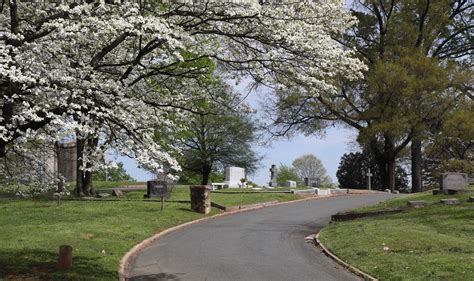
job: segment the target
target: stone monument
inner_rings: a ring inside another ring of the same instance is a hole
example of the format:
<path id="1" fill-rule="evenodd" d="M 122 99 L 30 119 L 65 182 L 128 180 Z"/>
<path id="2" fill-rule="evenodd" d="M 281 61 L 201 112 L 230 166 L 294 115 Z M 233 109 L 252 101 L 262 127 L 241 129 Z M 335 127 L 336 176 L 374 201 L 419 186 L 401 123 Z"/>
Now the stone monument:
<path id="1" fill-rule="evenodd" d="M 371 190 L 371 179 L 373 175 L 371 172 L 371 171 L 369 167 L 367 174 L 366 173 L 367 179 L 367 184 L 368 190 Z"/>
<path id="2" fill-rule="evenodd" d="M 286 186 L 289 187 L 296 187 L 297 185 L 296 181 L 288 180 L 286 182 Z"/>
<path id="3" fill-rule="evenodd" d="M 304 182 L 305 186 L 310 187 L 314 187 L 319 188 L 321 184 L 321 182 L 320 178 L 304 178 Z"/>
<path id="4" fill-rule="evenodd" d="M 241 179 L 245 179 L 246 178 L 245 174 L 245 170 L 244 168 L 236 167 L 227 167 L 225 170 L 225 179 L 224 184 L 225 184 L 230 188 L 238 188 L 242 186 L 243 185 L 241 181 Z"/>
<path id="5" fill-rule="evenodd" d="M 270 169 L 269 170 L 271 173 L 270 181 L 269 183 L 269 187 L 277 187 L 278 185 L 277 180 L 278 170 L 276 166 L 277 165 L 272 165 Z"/>
<path id="6" fill-rule="evenodd" d="M 452 190 L 461 191 L 468 191 L 469 189 L 469 181 L 468 174 L 464 173 L 443 173 L 441 176 L 441 190 L 444 191 Z"/>
<path id="7" fill-rule="evenodd" d="M 211 190 L 212 190 L 210 186 L 202 185 L 198 186 L 190 186 L 191 204 L 191 209 L 196 212 L 206 214 L 210 213 L 211 209 Z"/>

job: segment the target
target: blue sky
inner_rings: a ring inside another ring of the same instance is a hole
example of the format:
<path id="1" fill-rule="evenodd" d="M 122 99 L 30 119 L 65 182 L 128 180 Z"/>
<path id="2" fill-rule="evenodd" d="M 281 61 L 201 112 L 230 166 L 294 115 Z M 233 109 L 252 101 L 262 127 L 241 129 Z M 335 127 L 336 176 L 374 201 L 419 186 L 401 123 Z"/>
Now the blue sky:
<path id="1" fill-rule="evenodd" d="M 313 154 L 321 160 L 333 182 L 337 182 L 336 173 L 341 157 L 346 152 L 355 150 L 355 142 L 356 132 L 345 128 L 331 128 L 326 131 L 325 136 L 309 136 L 297 135 L 290 139 L 281 139 L 273 142 L 269 145 L 261 146 L 255 146 L 255 150 L 263 157 L 259 170 L 248 178 L 260 185 L 268 185 L 270 174 L 269 170 L 272 164 L 280 165 L 280 163 L 290 166 L 293 160 L 305 154 Z M 124 157 L 118 157 L 114 160 L 123 162 L 125 168 L 129 174 L 137 180 L 144 181 L 151 179 L 152 175 L 146 171 L 139 168 L 134 160 Z M 252 92 L 247 98 L 247 102 L 258 111 L 261 109 L 262 101 L 270 94 L 266 89 L 261 89 L 257 92 Z M 235 90 L 245 95 L 247 94 L 245 81 L 235 87 Z"/>

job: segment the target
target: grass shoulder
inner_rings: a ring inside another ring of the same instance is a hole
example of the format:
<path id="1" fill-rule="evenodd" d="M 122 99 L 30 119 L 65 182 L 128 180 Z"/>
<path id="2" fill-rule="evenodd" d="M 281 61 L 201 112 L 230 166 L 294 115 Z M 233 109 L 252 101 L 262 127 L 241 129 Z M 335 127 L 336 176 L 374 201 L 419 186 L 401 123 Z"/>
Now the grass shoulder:
<path id="1" fill-rule="evenodd" d="M 474 212 L 474 203 L 467 203 L 467 198 L 474 193 L 434 196 L 429 192 L 404 196 L 373 206 L 355 210 L 356 212 L 382 210 L 388 208 L 405 207 L 409 200 L 424 200 L 430 203 L 425 208 L 409 209 L 404 212 L 392 215 L 333 223 L 322 230 L 320 238 L 327 247 L 343 260 L 382 280 L 470 280 L 474 274 Z M 461 205 L 440 205 L 439 200 L 444 198 L 457 198 L 461 200 Z"/>
<path id="2" fill-rule="evenodd" d="M 120 258 L 135 244 L 150 236 L 167 228 L 201 218 L 206 216 L 190 211 L 190 195 L 188 186 L 177 186 L 162 213 L 159 203 L 143 202 L 143 197 L 144 191 L 126 192 L 124 198 L 111 201 L 64 201 L 59 206 L 49 197 L 44 196 L 31 199 L 0 200 L 0 242 L 0 280 L 6 276 L 35 277 L 57 280 L 84 280 L 86 275 L 88 280 L 118 280 L 117 269 Z M 228 206 L 277 200 L 285 201 L 301 198 L 291 194 L 248 194 L 224 195 L 212 194 L 213 201 Z M 61 244 L 73 245 L 73 269 L 61 271 L 56 269 L 57 253 Z M 210 215 L 216 214 L 220 211 L 213 209 Z"/>

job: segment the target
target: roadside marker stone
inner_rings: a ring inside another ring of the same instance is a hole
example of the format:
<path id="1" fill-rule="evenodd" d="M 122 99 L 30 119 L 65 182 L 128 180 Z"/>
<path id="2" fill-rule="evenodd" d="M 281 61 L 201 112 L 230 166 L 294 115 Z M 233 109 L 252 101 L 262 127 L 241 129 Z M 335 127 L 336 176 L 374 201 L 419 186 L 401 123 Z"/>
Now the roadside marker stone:
<path id="1" fill-rule="evenodd" d="M 448 199 L 441 199 L 440 202 L 447 205 L 453 205 L 460 204 L 460 203 L 459 199 L 455 198 L 450 198 Z"/>
<path id="2" fill-rule="evenodd" d="M 419 200 L 421 201 L 409 201 L 408 200 L 407 205 L 415 208 L 421 208 L 426 206 L 427 204 L 427 202 L 425 201 Z"/>

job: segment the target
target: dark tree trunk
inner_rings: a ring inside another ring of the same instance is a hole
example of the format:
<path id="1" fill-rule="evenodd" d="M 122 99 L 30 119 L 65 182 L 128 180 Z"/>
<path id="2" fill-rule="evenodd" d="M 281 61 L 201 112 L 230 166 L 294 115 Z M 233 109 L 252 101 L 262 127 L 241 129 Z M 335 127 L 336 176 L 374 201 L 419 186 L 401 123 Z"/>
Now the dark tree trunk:
<path id="1" fill-rule="evenodd" d="M 389 160 L 385 159 L 387 158 L 377 159 L 377 166 L 380 173 L 381 186 L 381 190 L 389 189 L 394 192 L 396 184 L 396 177 L 395 173 L 396 169 L 396 164 L 394 159 Z"/>
<path id="2" fill-rule="evenodd" d="M 396 180 L 395 177 L 396 166 L 395 159 L 390 159 L 387 164 L 388 183 L 388 190 L 389 188 L 392 192 L 395 191 Z"/>
<path id="3" fill-rule="evenodd" d="M 2 116 L 1 116 L 3 119 L 1 123 L 0 121 L 0 125 L 5 126 L 5 127 L 9 124 L 11 124 L 14 111 L 14 104 L 12 103 L 6 102 L 1 109 L 2 111 Z M 0 158 L 2 158 L 6 156 L 6 146 L 8 142 L 2 141 L 1 140 L 0 147 Z M 14 88 L 10 91 L 15 92 Z"/>
<path id="4" fill-rule="evenodd" d="M 395 157 L 393 152 L 394 148 L 393 142 L 390 137 L 385 137 L 384 146 L 381 148 L 376 140 L 372 140 L 370 143 L 370 150 L 374 157 L 379 171 L 380 175 L 381 186 L 378 188 L 382 190 L 389 189 L 393 192 L 395 190 L 396 176 L 395 172 L 396 168 Z"/>
<path id="5" fill-rule="evenodd" d="M 93 194 L 92 176 L 92 172 L 90 171 L 86 171 L 85 173 L 84 171 L 83 188 L 84 194 L 89 196 Z"/>
<path id="6" fill-rule="evenodd" d="M 204 165 L 202 168 L 202 180 L 201 184 L 203 185 L 207 185 L 209 181 L 209 177 L 212 169 L 212 166 L 210 165 Z"/>
<path id="7" fill-rule="evenodd" d="M 414 193 L 423 191 L 422 180 L 422 143 L 420 139 L 413 139 L 411 145 L 411 161 L 412 183 L 412 192 Z"/>
<path id="8" fill-rule="evenodd" d="M 83 186 L 84 174 L 83 169 L 81 168 L 83 164 L 82 157 L 83 159 L 83 147 L 84 147 L 82 139 L 76 138 L 77 163 L 76 170 L 76 187 L 75 192 L 77 196 L 83 196 L 84 194 Z"/>

